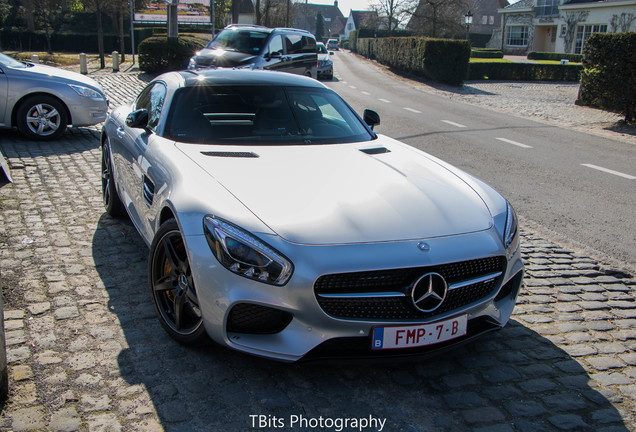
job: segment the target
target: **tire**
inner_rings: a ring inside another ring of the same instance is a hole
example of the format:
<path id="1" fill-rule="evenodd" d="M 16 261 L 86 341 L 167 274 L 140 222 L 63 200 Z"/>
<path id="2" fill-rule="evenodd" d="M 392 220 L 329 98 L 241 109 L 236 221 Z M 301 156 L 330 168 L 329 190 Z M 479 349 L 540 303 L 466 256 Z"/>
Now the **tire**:
<path id="1" fill-rule="evenodd" d="M 204 325 L 184 241 L 177 224 L 173 218 L 161 225 L 154 238 L 150 248 L 149 261 L 149 287 L 154 308 L 161 324 L 170 336 L 180 343 L 186 345 L 198 345 L 209 341 Z"/>
<path id="2" fill-rule="evenodd" d="M 16 113 L 16 122 L 18 129 L 25 137 L 35 140 L 55 140 L 62 136 L 66 129 L 68 122 L 67 112 L 65 107 L 58 99 L 45 95 L 35 95 L 28 98 L 21 102 Z"/>
<path id="3" fill-rule="evenodd" d="M 112 164 L 112 160 L 109 147 L 107 142 L 105 142 L 102 147 L 102 165 L 101 163 L 102 173 L 101 177 L 103 202 L 106 212 L 112 217 L 117 218 L 123 216 L 125 213 L 125 209 L 117 191 L 113 174 Z"/>

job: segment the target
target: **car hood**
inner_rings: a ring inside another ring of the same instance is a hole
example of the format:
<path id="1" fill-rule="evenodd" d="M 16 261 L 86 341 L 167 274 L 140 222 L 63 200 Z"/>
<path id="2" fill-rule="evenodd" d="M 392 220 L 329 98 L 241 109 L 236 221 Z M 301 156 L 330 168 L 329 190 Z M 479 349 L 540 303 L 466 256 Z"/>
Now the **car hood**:
<path id="1" fill-rule="evenodd" d="M 70 84 L 79 84 L 102 90 L 101 86 L 94 80 L 81 74 L 55 67 L 37 64 L 35 64 L 26 68 L 12 69 L 15 74 L 19 74 L 32 79 L 40 79 L 49 82 L 53 80 Z"/>
<path id="2" fill-rule="evenodd" d="M 221 49 L 204 49 L 196 53 L 195 58 L 197 65 L 202 66 L 232 67 L 251 63 L 255 57 L 251 54 L 235 51 L 229 51 Z"/>
<path id="3" fill-rule="evenodd" d="M 363 143 L 331 145 L 239 147 L 219 147 L 188 144 L 176 144 L 180 149 L 218 181 L 277 234 L 288 241 L 301 244 L 343 244 L 410 240 L 455 235 L 486 230 L 492 226 L 492 217 L 482 198 L 466 183 L 431 157 L 389 138 L 380 136 L 378 140 Z"/>

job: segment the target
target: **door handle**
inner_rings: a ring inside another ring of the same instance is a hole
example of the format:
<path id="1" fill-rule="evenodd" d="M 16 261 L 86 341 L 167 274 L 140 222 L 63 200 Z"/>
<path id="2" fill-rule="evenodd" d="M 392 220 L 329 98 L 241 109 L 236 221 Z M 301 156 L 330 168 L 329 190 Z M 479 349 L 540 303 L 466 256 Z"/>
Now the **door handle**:
<path id="1" fill-rule="evenodd" d="M 123 127 L 118 127 L 116 132 L 118 137 L 121 139 L 123 139 L 125 135 L 125 131 Z"/>

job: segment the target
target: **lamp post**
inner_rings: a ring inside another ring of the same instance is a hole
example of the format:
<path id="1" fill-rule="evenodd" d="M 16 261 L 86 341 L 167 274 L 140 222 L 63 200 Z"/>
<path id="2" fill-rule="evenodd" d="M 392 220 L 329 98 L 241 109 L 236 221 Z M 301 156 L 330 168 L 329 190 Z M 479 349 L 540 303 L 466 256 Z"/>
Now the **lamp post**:
<path id="1" fill-rule="evenodd" d="M 472 24 L 473 20 L 473 15 L 469 10 L 465 16 L 466 32 L 466 39 L 469 40 L 469 36 L 470 26 Z"/>

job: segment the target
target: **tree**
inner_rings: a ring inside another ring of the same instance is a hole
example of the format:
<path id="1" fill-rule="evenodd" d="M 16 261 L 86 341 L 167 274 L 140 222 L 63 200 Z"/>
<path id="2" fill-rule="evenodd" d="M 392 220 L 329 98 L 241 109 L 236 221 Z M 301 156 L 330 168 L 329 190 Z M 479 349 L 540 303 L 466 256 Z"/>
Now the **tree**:
<path id="1" fill-rule="evenodd" d="M 586 20 L 589 14 L 589 11 L 580 11 L 578 12 L 568 12 L 560 18 L 565 22 L 566 29 L 564 38 L 565 46 L 565 52 L 569 53 L 573 52 L 573 43 L 575 39 L 576 33 L 577 24 Z"/>
<path id="2" fill-rule="evenodd" d="M 325 26 L 325 22 L 321 12 L 318 12 L 316 19 L 315 30 L 314 36 L 315 35 L 317 41 L 322 41 L 324 34 Z"/>
<path id="3" fill-rule="evenodd" d="M 51 36 L 54 31 L 58 29 L 62 18 L 62 8 L 60 2 L 53 0 L 35 0 L 34 3 L 35 8 L 34 21 L 38 28 L 44 30 L 47 43 L 47 48 L 49 53 L 52 53 L 51 40 Z"/>
<path id="4" fill-rule="evenodd" d="M 433 37 L 452 37 L 464 33 L 464 15 L 471 5 L 469 0 L 420 0 L 419 4 L 413 13 L 409 25 L 410 29 L 421 35 Z"/>
<path id="5" fill-rule="evenodd" d="M 392 35 L 394 30 L 408 18 L 414 12 L 418 5 L 415 0 L 375 0 L 375 2 L 371 5 L 372 9 L 377 12 L 378 16 L 384 17 L 386 20 L 386 26 L 389 31 L 389 35 Z"/>

